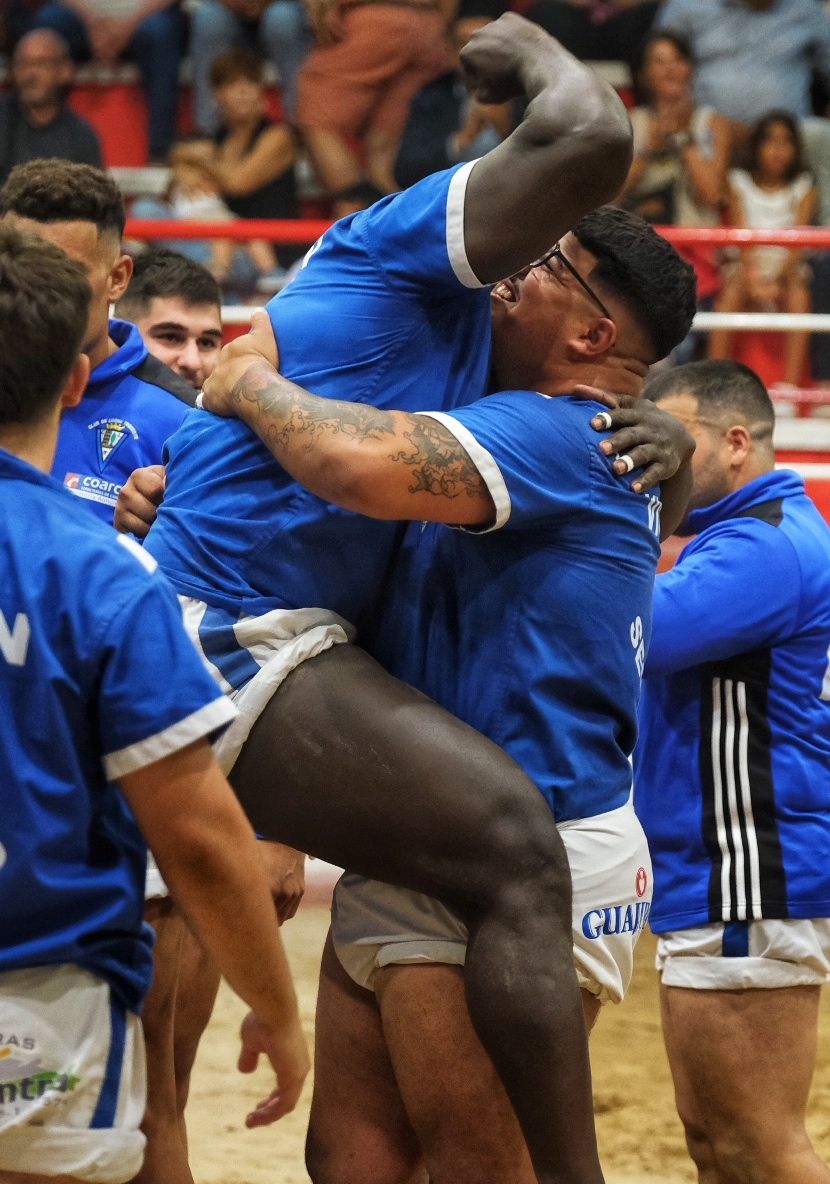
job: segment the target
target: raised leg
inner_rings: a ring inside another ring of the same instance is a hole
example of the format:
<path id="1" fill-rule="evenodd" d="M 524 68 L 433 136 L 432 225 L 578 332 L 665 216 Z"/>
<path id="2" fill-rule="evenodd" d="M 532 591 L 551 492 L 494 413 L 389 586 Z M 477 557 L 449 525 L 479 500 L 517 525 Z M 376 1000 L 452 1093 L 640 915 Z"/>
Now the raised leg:
<path id="1" fill-rule="evenodd" d="M 390 675 L 355 646 L 339 645 L 305 663 L 286 680 L 257 723 L 230 777 L 256 831 L 372 878 L 400 884 L 443 900 L 461 914 L 470 934 L 465 977 L 467 1004 L 476 1032 L 495 1065 L 519 1119 L 540 1184 L 598 1184 L 602 1179 L 595 1139 L 586 1028 L 572 958 L 570 875 L 566 855 L 550 812 L 536 788 L 499 748 Z"/>

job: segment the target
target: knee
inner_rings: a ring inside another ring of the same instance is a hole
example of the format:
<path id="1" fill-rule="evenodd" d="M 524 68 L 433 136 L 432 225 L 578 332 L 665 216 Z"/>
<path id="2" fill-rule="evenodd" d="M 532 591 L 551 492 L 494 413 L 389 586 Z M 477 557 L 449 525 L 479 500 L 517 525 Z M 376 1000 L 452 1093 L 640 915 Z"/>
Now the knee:
<path id="1" fill-rule="evenodd" d="M 240 35 L 241 23 L 231 10 L 213 0 L 202 0 L 202 3 L 195 7 L 190 18 L 191 37 L 198 53 L 204 52 L 204 43 L 215 44 L 220 48 L 224 47 L 226 42 L 235 42 Z"/>
<path id="2" fill-rule="evenodd" d="M 697 1169 L 699 1177 L 703 1179 L 709 1179 L 715 1170 L 716 1162 L 714 1148 L 705 1130 L 683 1118 L 686 1143 L 689 1154 Z"/>

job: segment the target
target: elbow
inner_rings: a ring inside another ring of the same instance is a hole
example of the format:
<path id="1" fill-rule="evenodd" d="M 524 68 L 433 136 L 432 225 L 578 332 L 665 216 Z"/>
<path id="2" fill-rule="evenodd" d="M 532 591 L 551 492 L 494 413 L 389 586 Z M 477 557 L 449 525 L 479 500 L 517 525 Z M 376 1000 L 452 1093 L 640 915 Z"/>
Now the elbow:
<path id="1" fill-rule="evenodd" d="M 614 201 L 625 186 L 633 165 L 633 139 L 630 121 L 623 105 L 616 93 L 612 92 L 612 97 L 592 119 L 582 144 L 580 165 L 587 184 L 595 188 L 595 204 L 599 205 Z"/>

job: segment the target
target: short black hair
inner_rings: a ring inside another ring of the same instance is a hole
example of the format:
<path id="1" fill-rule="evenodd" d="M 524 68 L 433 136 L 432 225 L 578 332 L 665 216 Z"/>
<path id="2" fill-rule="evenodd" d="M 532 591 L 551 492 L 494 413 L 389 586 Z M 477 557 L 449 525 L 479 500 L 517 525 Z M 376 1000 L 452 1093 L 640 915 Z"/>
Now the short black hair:
<path id="1" fill-rule="evenodd" d="M 781 109 L 767 111 L 753 126 L 747 144 L 747 155 L 749 171 L 754 172 L 758 166 L 761 146 L 771 127 L 778 123 L 787 129 L 794 146 L 794 156 L 786 175 L 786 181 L 791 181 L 805 171 L 803 142 L 798 123 L 789 111 Z"/>
<path id="2" fill-rule="evenodd" d="M 179 253 L 166 248 L 159 248 L 148 251 L 137 258 L 129 285 L 117 304 L 117 314 L 129 320 L 144 315 L 153 299 L 159 297 L 179 297 L 186 305 L 209 305 L 221 308 L 221 293 L 217 281 L 207 268 Z"/>
<path id="3" fill-rule="evenodd" d="M 711 418 L 736 416 L 747 424 L 754 424 L 772 434 L 775 420 L 774 407 L 764 384 L 758 375 L 746 365 L 730 360 L 706 360 L 690 363 L 662 372 L 649 381 L 643 395 L 656 403 L 671 395 L 688 394 L 696 397 L 699 411 Z"/>
<path id="4" fill-rule="evenodd" d="M 82 268 L 57 247 L 33 234 L 26 233 L 8 224 L 0 224 L 0 424 L 33 424 L 45 416 L 55 404 L 80 350 L 87 324 L 91 290 Z"/>
<path id="5" fill-rule="evenodd" d="M 39 159 L 14 167 L 0 191 L 0 216 L 10 213 L 41 223 L 76 221 L 92 222 L 100 234 L 114 232 L 120 240 L 124 230 L 125 218 L 122 196 L 113 178 L 101 169 L 60 159 Z"/>
<path id="6" fill-rule="evenodd" d="M 696 311 L 696 282 L 693 268 L 677 254 L 674 248 L 639 216 L 616 207 L 603 206 L 584 217 L 573 230 L 573 234 L 584 248 L 596 256 L 597 262 L 590 275 L 591 282 L 623 302 L 649 336 L 653 346 L 653 357 L 647 360 L 656 361 L 664 357 L 685 338 L 689 331 Z"/>

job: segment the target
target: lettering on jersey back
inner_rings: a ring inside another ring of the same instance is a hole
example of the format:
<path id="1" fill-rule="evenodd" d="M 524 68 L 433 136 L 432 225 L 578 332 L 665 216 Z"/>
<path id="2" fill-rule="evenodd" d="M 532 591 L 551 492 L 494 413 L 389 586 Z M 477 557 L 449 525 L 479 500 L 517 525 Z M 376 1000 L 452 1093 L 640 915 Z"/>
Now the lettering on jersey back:
<path id="1" fill-rule="evenodd" d="M 10 629 L 5 616 L 0 609 L 0 652 L 8 664 L 14 666 L 23 666 L 26 660 L 31 632 L 30 625 L 28 618 L 24 613 L 17 613 L 13 625 Z"/>

